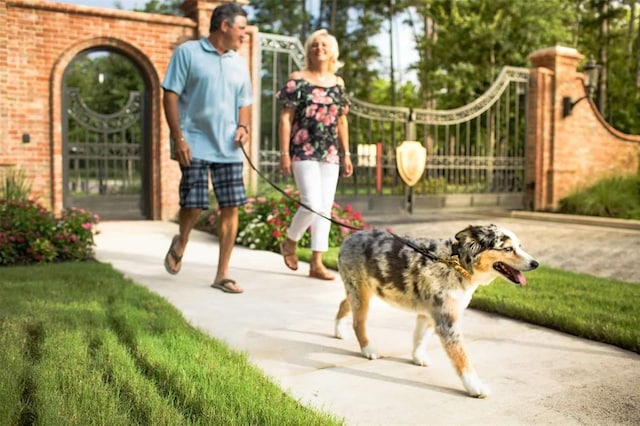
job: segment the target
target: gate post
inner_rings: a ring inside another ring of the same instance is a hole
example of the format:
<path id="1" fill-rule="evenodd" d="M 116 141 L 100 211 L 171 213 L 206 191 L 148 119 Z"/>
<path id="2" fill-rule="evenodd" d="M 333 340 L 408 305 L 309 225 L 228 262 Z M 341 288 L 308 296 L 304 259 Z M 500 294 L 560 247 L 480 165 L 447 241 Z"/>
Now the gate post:
<path id="1" fill-rule="evenodd" d="M 529 92 L 528 120 L 525 177 L 525 208 L 532 210 L 556 210 L 559 201 L 570 189 L 568 185 L 576 171 L 566 159 L 571 155 L 572 146 L 568 141 L 572 139 L 571 129 L 562 122 L 563 98 L 567 93 L 577 95 L 581 85 L 582 75 L 577 72 L 578 62 L 585 57 L 575 49 L 561 46 L 535 51 L 528 58 L 532 64 Z"/>
<path id="2" fill-rule="evenodd" d="M 525 199 L 529 209 L 553 211 L 557 210 L 562 199 L 575 191 L 585 188 L 606 177 L 637 174 L 640 164 L 640 136 L 625 134 L 611 127 L 602 116 L 588 95 L 585 75 L 577 70 L 578 64 L 585 57 L 575 49 L 561 46 L 537 51 L 528 56 L 532 66 L 530 74 L 525 180 L 527 187 Z M 571 114 L 567 114 L 563 106 L 571 101 Z M 570 100 L 585 99 L 579 103 Z"/>

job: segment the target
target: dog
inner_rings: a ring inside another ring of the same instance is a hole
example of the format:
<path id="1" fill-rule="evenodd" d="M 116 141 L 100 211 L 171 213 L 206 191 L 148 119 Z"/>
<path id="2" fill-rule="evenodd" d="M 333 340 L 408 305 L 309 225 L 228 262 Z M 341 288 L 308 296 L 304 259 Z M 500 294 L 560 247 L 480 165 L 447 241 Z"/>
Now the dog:
<path id="1" fill-rule="evenodd" d="M 347 317 L 353 310 L 353 327 L 363 355 L 369 359 L 379 359 L 379 354 L 367 337 L 366 330 L 367 315 L 371 298 L 376 296 L 397 307 L 418 314 L 413 337 L 413 363 L 422 366 L 428 365 L 429 361 L 426 351 L 427 341 L 434 332 L 438 334 L 445 350 L 469 395 L 479 398 L 487 397 L 491 392 L 481 381 L 470 362 L 464 344 L 459 322 L 475 291 L 481 285 L 488 285 L 496 278 L 501 276 L 518 285 L 526 286 L 526 279 L 521 271 L 532 271 L 540 264 L 521 248 L 519 239 L 513 232 L 495 225 L 480 226 L 470 226 L 458 232 L 453 239 L 433 239 L 402 237 L 382 230 L 369 230 L 359 231 L 349 236 L 341 246 L 338 257 L 338 269 L 345 287 L 346 297 L 340 304 L 335 323 L 335 336 L 340 339 L 345 336 Z"/>

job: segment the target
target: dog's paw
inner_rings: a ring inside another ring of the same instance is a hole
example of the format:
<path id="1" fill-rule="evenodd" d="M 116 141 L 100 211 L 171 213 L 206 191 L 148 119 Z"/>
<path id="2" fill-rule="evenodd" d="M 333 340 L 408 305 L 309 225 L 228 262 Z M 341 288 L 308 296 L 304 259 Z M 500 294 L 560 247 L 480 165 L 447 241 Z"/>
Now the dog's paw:
<path id="1" fill-rule="evenodd" d="M 368 346 L 362 348 L 361 351 L 362 355 L 367 358 L 371 360 L 374 360 L 380 358 L 380 357 L 376 349 L 370 345 L 366 345 Z"/>
<path id="2" fill-rule="evenodd" d="M 415 351 L 412 356 L 413 362 L 416 365 L 425 367 L 430 365 L 432 362 L 430 358 L 426 353 L 425 351 Z"/>
<path id="3" fill-rule="evenodd" d="M 484 398 L 489 396 L 491 392 L 490 392 L 489 388 L 484 385 L 479 378 L 476 373 L 467 373 L 462 375 L 462 380 L 463 384 L 469 395 L 478 398 Z"/>
<path id="4" fill-rule="evenodd" d="M 344 339 L 344 338 L 346 331 L 346 321 L 344 320 L 336 320 L 335 323 L 334 330 L 334 334 L 336 338 L 340 339 Z"/>

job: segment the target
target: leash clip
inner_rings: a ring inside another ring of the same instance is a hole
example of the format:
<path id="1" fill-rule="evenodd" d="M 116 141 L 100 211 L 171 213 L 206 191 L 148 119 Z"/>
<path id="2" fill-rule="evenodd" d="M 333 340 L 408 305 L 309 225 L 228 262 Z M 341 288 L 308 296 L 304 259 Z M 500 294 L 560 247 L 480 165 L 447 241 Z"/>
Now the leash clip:
<path id="1" fill-rule="evenodd" d="M 471 274 L 460 264 L 459 259 L 457 255 L 455 255 L 448 259 L 437 259 L 441 262 L 456 270 L 459 273 L 466 279 L 471 280 Z"/>

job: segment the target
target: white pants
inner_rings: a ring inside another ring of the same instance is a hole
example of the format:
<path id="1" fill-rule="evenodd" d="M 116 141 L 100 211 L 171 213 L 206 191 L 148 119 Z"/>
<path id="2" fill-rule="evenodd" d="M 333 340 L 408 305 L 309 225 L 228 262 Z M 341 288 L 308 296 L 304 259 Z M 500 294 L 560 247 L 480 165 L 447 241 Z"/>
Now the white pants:
<path id="1" fill-rule="evenodd" d="M 310 208 L 330 219 L 339 175 L 339 165 L 309 160 L 307 161 L 292 161 L 292 168 L 294 179 L 299 191 L 301 202 Z M 287 231 L 287 237 L 291 240 L 298 242 L 310 226 L 311 228 L 311 251 L 326 252 L 329 246 L 330 221 L 300 206 L 297 211 Z"/>

